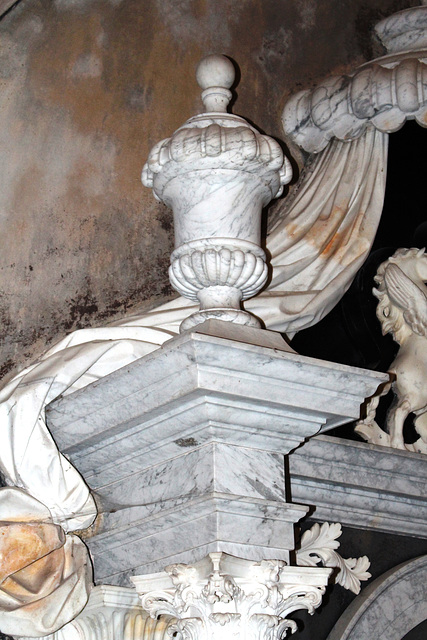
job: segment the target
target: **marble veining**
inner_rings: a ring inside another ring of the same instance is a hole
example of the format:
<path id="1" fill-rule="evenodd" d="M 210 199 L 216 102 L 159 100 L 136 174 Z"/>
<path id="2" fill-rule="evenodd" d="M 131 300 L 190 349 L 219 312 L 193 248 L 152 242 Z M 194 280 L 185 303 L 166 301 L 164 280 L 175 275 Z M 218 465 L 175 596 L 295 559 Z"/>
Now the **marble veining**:
<path id="1" fill-rule="evenodd" d="M 369 640 L 373 638 L 380 640 L 399 640 L 404 637 L 414 628 L 426 619 L 427 615 L 427 556 L 422 556 L 404 563 L 379 577 L 366 588 L 350 605 L 339 620 L 328 637 L 328 640 Z"/>
<path id="2" fill-rule="evenodd" d="M 241 118 L 225 113 L 232 94 L 229 89 L 234 84 L 235 74 L 233 64 L 224 56 L 211 55 L 202 60 L 196 74 L 199 85 L 203 89 L 202 98 L 208 113 L 193 117 L 170 137 L 158 143 L 152 150 L 142 172 L 142 183 L 152 189 L 156 198 L 173 209 L 176 250 L 172 253 L 169 273 L 171 284 L 181 295 L 200 304 L 200 311 L 185 319 L 180 330 L 185 331 L 209 318 L 213 318 L 253 327 L 261 326 L 256 318 L 241 309 L 241 302 L 256 295 L 266 284 L 268 273 L 265 254 L 260 245 L 262 208 L 282 193 L 284 185 L 290 182 L 292 175 L 291 164 L 276 141 L 260 133 Z"/>
<path id="3" fill-rule="evenodd" d="M 366 389 L 375 389 L 384 379 L 383 375 L 310 359 L 283 350 L 195 332 L 171 339 L 161 349 L 92 385 L 57 401 L 49 409 L 49 424 L 56 438 L 97 494 L 100 516 L 98 528 L 88 542 L 94 558 L 97 579 L 124 584 L 128 573 L 159 570 L 170 557 L 180 561 L 194 561 L 201 552 L 222 551 L 256 559 L 273 555 L 286 561 L 294 544 L 293 525 L 307 512 L 305 507 L 287 504 L 283 454 L 298 447 L 305 438 L 333 425 L 350 420 L 359 413 L 359 404 Z M 251 339 L 259 332 L 250 328 Z"/>
<path id="4" fill-rule="evenodd" d="M 325 435 L 319 435 L 307 442 L 289 456 L 289 463 L 292 497 L 295 501 L 315 506 L 314 516 L 320 520 L 336 520 L 347 526 L 381 531 L 396 535 L 406 535 L 427 538 L 427 499 L 425 491 L 427 479 L 427 468 L 424 457 L 418 454 L 360 442 L 354 442 Z"/>
<path id="5" fill-rule="evenodd" d="M 427 30 L 427 6 L 420 6 L 396 13 L 380 22 L 376 27 L 377 34 L 388 51 L 388 55 L 363 65 L 352 75 L 331 77 L 313 89 L 302 91 L 292 97 L 285 106 L 282 119 L 286 134 L 307 151 L 316 153 L 324 149 L 332 138 L 349 141 L 361 136 L 372 126 L 385 133 L 390 133 L 399 129 L 407 119 L 414 119 L 424 127 L 427 114 Z"/>

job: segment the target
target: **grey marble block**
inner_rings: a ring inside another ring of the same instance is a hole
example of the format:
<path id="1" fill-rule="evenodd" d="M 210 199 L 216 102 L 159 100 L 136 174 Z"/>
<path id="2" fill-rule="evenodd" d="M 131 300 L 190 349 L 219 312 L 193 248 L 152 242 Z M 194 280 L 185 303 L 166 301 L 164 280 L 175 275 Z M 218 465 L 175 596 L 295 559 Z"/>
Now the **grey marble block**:
<path id="1" fill-rule="evenodd" d="M 249 559 L 275 558 L 287 560 L 294 545 L 294 525 L 308 512 L 306 507 L 288 503 L 285 486 L 284 455 L 318 432 L 359 416 L 359 406 L 364 397 L 374 392 L 383 379 L 382 375 L 304 357 L 281 349 L 277 338 L 265 347 L 270 332 L 259 331 L 261 345 L 245 342 L 249 334 L 242 328 L 234 339 L 194 332 L 176 337 L 153 353 L 85 388 L 54 402 L 48 409 L 48 423 L 58 445 L 82 473 L 97 497 L 99 516 L 92 536 L 86 539 L 93 555 L 97 580 L 125 585 L 129 575 L 161 570 L 170 562 L 194 562 L 212 551 L 222 551 Z M 258 338 L 251 329 L 250 340 Z"/>
<path id="2" fill-rule="evenodd" d="M 349 441 L 325 435 L 314 437 L 289 456 L 290 483 L 292 499 L 315 507 L 313 516 L 320 520 L 333 520 L 349 526 L 380 531 L 397 535 L 408 535 L 427 539 L 427 459 L 425 455 L 366 443 Z"/>
<path id="3" fill-rule="evenodd" d="M 216 440 L 276 451 L 287 453 L 308 437 L 318 432 L 358 418 L 361 401 L 372 394 L 385 379 L 383 374 L 318 360 L 279 350 L 193 332 L 173 338 L 156 351 L 83 389 L 52 403 L 47 412 L 49 426 L 60 449 L 76 461 L 81 459 L 80 468 L 84 474 L 98 467 L 97 460 L 117 462 L 127 456 L 133 458 L 138 450 L 145 455 L 150 450 L 149 463 L 182 454 L 182 448 Z"/>
<path id="4" fill-rule="evenodd" d="M 260 500 L 246 500 L 239 496 L 230 496 L 213 493 L 198 499 L 190 500 L 178 508 L 129 526 L 124 521 L 121 527 L 109 529 L 87 541 L 95 561 L 96 579 L 106 583 L 126 585 L 128 576 L 154 572 L 171 563 L 197 561 L 212 551 L 223 551 L 236 556 L 259 561 L 264 558 L 276 558 L 289 561 L 289 550 L 294 547 L 293 524 L 306 514 L 307 508 L 300 506 Z"/>

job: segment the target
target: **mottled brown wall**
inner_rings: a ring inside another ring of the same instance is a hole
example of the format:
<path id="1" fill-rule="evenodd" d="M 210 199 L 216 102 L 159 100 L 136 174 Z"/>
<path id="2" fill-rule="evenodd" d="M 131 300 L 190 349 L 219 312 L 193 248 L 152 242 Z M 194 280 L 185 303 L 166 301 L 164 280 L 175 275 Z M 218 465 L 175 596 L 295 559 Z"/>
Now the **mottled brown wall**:
<path id="1" fill-rule="evenodd" d="M 3 374 L 9 375 L 69 331 L 81 326 L 100 325 L 171 295 L 166 275 L 171 243 L 171 215 L 140 183 L 140 170 L 153 143 L 169 135 L 191 115 L 200 110 L 199 91 L 193 76 L 198 59 L 211 52 L 224 52 L 239 63 L 242 77 L 235 111 L 249 118 L 268 133 L 281 137 L 280 112 L 287 96 L 333 72 L 345 71 L 381 52 L 379 44 L 371 48 L 370 30 L 377 20 L 393 12 L 419 3 L 406 0 L 76 0 L 21 0 L 0 22 L 1 53 L 0 70 L 1 155 L 0 224 L 0 307 L 1 339 L 0 362 Z"/>

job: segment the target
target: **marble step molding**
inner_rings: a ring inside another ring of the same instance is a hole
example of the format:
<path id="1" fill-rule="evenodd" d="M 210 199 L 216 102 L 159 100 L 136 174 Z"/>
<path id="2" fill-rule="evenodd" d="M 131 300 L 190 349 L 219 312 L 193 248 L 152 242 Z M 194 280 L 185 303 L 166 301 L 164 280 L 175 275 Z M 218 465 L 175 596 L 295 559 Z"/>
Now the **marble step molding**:
<path id="1" fill-rule="evenodd" d="M 91 536 L 86 541 L 94 558 L 96 580 L 105 583 L 128 585 L 129 575 L 162 571 L 165 565 L 178 562 L 193 563 L 212 552 L 221 552 L 255 561 L 267 558 L 289 561 L 289 551 L 294 549 L 294 526 L 307 512 L 307 507 L 290 503 L 286 493 L 284 456 L 310 436 L 358 417 L 360 403 L 384 381 L 384 375 L 291 354 L 278 334 L 245 327 L 233 327 L 233 337 L 221 337 L 220 329 L 226 325 L 224 336 L 229 336 L 229 323 L 209 321 L 209 330 L 217 335 L 202 334 L 203 329 L 179 335 L 151 354 L 83 389 L 54 402 L 48 409 L 48 424 L 59 447 L 80 471 L 97 497 L 99 516 Z"/>
<path id="2" fill-rule="evenodd" d="M 290 483 L 292 500 L 310 505 L 314 508 L 312 515 L 315 519 L 337 521 L 346 526 L 380 531 L 391 534 L 427 538 L 427 497 L 425 489 L 427 482 L 427 456 L 421 454 L 360 442 L 351 441 L 322 434 L 309 440 L 289 456 Z"/>

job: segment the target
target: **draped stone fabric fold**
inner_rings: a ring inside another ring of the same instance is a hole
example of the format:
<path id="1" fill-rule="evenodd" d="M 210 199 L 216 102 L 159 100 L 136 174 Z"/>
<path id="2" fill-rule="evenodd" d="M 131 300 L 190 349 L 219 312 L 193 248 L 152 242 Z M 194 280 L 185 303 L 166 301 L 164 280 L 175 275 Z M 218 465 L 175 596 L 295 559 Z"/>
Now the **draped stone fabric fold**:
<path id="1" fill-rule="evenodd" d="M 78 331 L 64 339 L 49 351 L 37 362 L 22 372 L 0 391 L 0 421 L 2 432 L 2 445 L 0 453 L 0 469 L 8 485 L 23 488 L 47 507 L 55 523 L 61 525 L 66 532 L 88 527 L 97 515 L 94 501 L 87 486 L 77 471 L 57 449 L 47 428 L 44 409 L 52 400 L 60 395 L 82 387 L 135 360 L 155 349 L 174 333 L 165 331 L 122 326 Z"/>
<path id="2" fill-rule="evenodd" d="M 88 527 L 96 517 L 96 507 L 88 487 L 78 472 L 58 450 L 46 426 L 45 407 L 59 395 L 70 393 L 155 350 L 179 331 L 179 324 L 197 308 L 193 302 L 180 298 L 149 312 L 132 317 L 105 328 L 79 330 L 62 340 L 36 362 L 18 375 L 0 391 L 0 421 L 2 432 L 2 446 L 0 450 L 0 469 L 8 486 L 21 488 L 47 509 L 42 523 L 31 529 L 22 528 L 28 517 L 21 516 L 35 507 L 25 505 L 20 494 L 8 494 L 7 500 L 0 497 L 0 517 L 13 533 L 6 538 L 12 541 L 14 530 L 37 536 L 55 536 L 56 525 L 67 532 Z M 381 214 L 386 178 L 387 135 L 369 128 L 362 137 L 350 143 L 335 141 L 309 165 L 289 202 L 285 201 L 275 225 L 268 237 L 267 246 L 272 255 L 273 278 L 267 290 L 245 304 L 249 310 L 263 320 L 267 328 L 293 333 L 318 321 L 333 307 L 347 289 L 369 252 Z M 86 548 L 77 537 L 64 535 L 64 544 L 56 548 L 53 542 L 49 552 L 41 557 L 30 545 L 28 563 L 32 567 L 28 578 L 26 565 L 17 569 L 11 564 L 0 586 L 0 630 L 11 635 L 46 635 L 73 619 L 86 601 L 91 575 Z M 17 587 L 28 580 L 35 597 L 29 599 Z M 1 512 L 7 502 L 14 512 L 14 518 L 2 517 Z"/>
<path id="3" fill-rule="evenodd" d="M 245 305 L 255 314 L 255 305 L 261 305 L 258 312 L 269 328 L 291 334 L 317 323 L 333 308 L 347 290 L 367 256 L 372 245 L 381 215 L 385 191 L 388 143 L 388 136 L 370 127 L 363 136 L 352 142 L 333 140 L 325 151 L 314 158 L 303 172 L 299 183 L 290 198 L 283 201 L 283 207 L 266 243 L 272 257 L 273 277 L 267 291 L 259 298 Z"/>
<path id="4" fill-rule="evenodd" d="M 61 527 L 53 523 L 48 509 L 43 505 L 20 489 L 14 488 L 2 488 L 0 492 L 0 556 L 2 560 L 0 570 L 0 628 L 2 632 L 16 636 L 38 636 L 54 632 L 77 615 L 86 604 L 92 584 L 92 571 L 87 549 L 81 540 L 73 535 L 65 534 Z"/>

